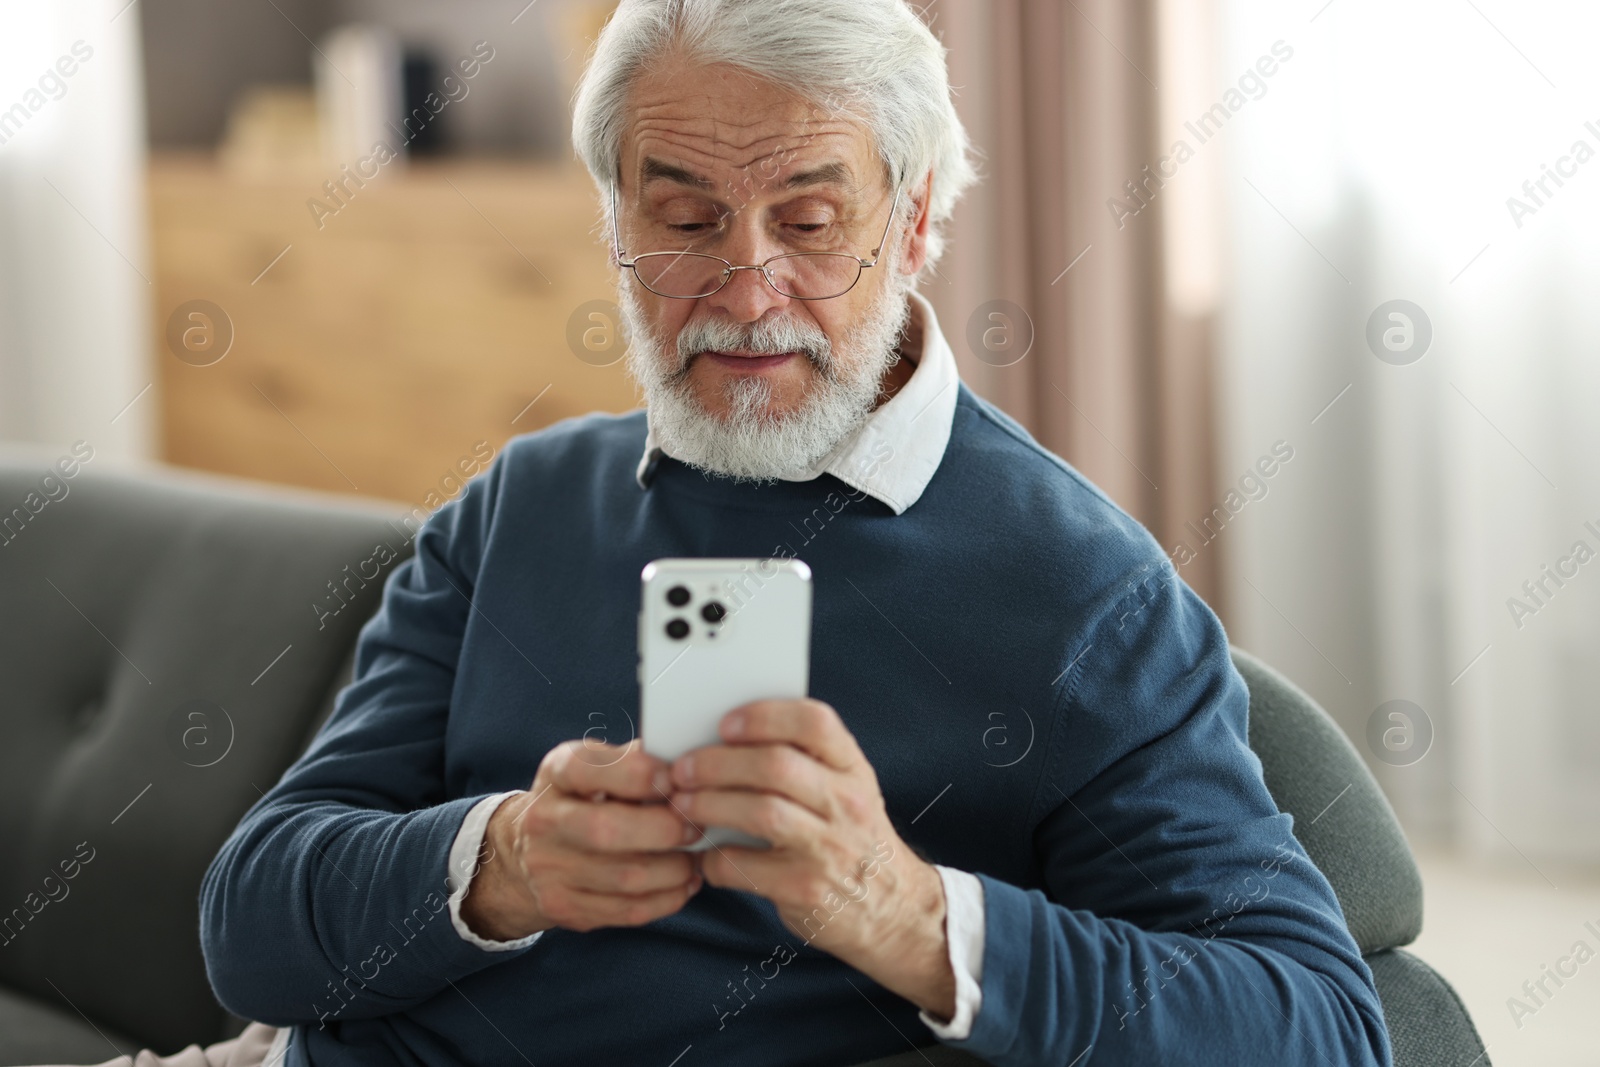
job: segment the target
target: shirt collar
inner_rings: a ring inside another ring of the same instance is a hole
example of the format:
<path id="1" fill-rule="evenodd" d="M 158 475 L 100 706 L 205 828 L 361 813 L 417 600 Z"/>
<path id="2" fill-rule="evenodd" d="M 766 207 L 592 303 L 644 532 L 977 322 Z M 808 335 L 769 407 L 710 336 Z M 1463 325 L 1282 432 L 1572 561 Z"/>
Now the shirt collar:
<path id="1" fill-rule="evenodd" d="M 950 438 L 960 381 L 952 350 L 941 332 L 933 307 L 921 293 L 910 292 L 911 313 L 921 325 L 921 344 L 912 376 L 894 396 L 874 410 L 864 423 L 844 439 L 813 470 L 781 480 L 808 481 L 827 473 L 882 502 L 900 515 L 920 498 L 942 459 Z M 640 488 L 647 488 L 663 450 L 650 428 L 635 475 Z"/>

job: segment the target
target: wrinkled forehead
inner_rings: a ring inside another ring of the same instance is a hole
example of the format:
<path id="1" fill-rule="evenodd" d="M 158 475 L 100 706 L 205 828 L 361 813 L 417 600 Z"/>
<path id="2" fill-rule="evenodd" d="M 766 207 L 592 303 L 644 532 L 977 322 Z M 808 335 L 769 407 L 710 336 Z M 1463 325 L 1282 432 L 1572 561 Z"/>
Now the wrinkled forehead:
<path id="1" fill-rule="evenodd" d="M 674 60 L 641 75 L 630 90 L 621 145 L 620 178 L 626 196 L 649 195 L 653 189 L 695 189 L 717 198 L 731 193 L 764 194 L 796 189 L 828 190 L 849 199 L 865 198 L 886 186 L 886 173 L 866 125 L 856 118 L 772 82 L 727 65 L 699 65 Z"/>

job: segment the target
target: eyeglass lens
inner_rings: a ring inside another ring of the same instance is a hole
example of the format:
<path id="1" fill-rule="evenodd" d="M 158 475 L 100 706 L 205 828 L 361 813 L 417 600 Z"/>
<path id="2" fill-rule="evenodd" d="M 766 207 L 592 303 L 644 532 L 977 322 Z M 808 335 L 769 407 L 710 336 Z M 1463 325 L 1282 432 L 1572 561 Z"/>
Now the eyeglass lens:
<path id="1" fill-rule="evenodd" d="M 861 263 L 855 256 L 830 253 L 809 253 L 780 256 L 769 263 L 768 272 L 774 287 L 786 295 L 806 299 L 818 299 L 841 295 L 855 284 L 861 272 Z M 635 269 L 641 282 L 660 295 L 690 298 L 708 295 L 722 286 L 727 264 L 719 258 L 689 253 L 645 254 L 636 258 Z"/>

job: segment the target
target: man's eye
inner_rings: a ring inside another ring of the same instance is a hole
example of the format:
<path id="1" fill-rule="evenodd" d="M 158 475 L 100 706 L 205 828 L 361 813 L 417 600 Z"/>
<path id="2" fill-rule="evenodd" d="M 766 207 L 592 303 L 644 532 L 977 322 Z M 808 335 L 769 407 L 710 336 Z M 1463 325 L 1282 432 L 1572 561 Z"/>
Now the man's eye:
<path id="1" fill-rule="evenodd" d="M 784 227 L 789 233 L 799 237 L 812 238 L 825 237 L 835 230 L 834 220 L 818 221 L 801 221 L 797 220 L 785 222 Z"/>
<path id="2" fill-rule="evenodd" d="M 671 224 L 669 228 L 676 232 L 686 234 L 693 234 L 702 233 L 717 228 L 715 223 L 698 222 L 692 223 Z"/>

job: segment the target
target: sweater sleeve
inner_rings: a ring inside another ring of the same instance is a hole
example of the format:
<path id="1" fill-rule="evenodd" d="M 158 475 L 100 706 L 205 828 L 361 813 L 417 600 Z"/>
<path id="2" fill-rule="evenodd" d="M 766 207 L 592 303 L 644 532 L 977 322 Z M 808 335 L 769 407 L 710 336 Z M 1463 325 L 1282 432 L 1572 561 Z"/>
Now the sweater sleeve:
<path id="1" fill-rule="evenodd" d="M 308 749 L 245 815 L 206 872 L 201 888 L 201 941 L 210 982 L 223 1006 L 243 1017 L 275 1025 L 375 1017 L 409 1008 L 449 988 L 453 981 L 528 950 L 489 951 L 460 936 L 452 922 L 450 854 L 469 812 L 486 796 L 446 797 L 443 752 L 452 691 L 494 492 L 498 463 L 427 520 L 415 539 L 415 553 L 388 576 L 380 609 L 360 632 L 353 681 L 340 693 L 333 713 Z"/>
<path id="2" fill-rule="evenodd" d="M 945 1041 L 1001 1067 L 1083 1064 L 1181 1063 L 1238 1066 L 1292 1062 L 1340 1067 L 1389 1067 L 1391 1050 L 1373 980 L 1344 922 L 1338 899 L 1292 833 L 1292 817 L 1277 810 L 1247 739 L 1248 689 L 1230 660 L 1226 636 L 1218 619 L 1163 559 L 1159 575 L 1127 586 L 1072 655 L 1078 661 L 1063 683 L 1033 844 L 1045 887 L 1024 889 L 984 874 L 985 934 L 980 1010 L 966 1039 Z"/>

